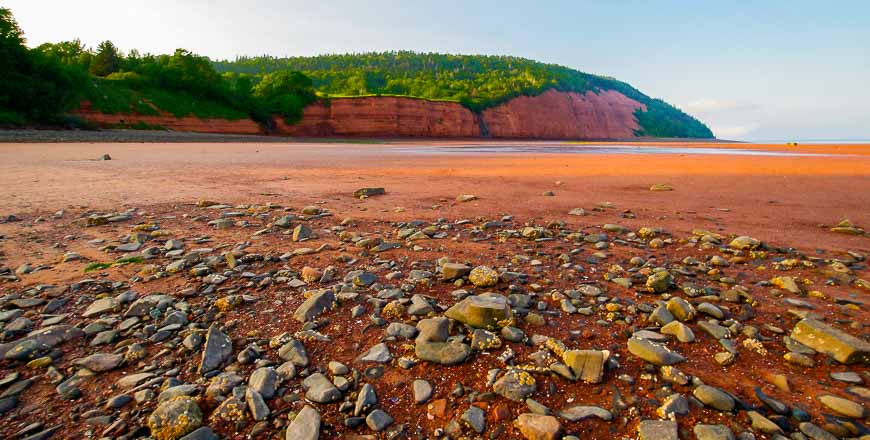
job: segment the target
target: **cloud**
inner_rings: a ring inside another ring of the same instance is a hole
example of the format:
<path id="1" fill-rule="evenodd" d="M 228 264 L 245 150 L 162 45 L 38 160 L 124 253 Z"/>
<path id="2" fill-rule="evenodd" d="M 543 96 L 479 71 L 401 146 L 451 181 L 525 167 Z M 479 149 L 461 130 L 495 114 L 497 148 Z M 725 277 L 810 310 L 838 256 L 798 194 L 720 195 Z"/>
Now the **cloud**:
<path id="1" fill-rule="evenodd" d="M 719 125 L 711 124 L 711 129 L 717 138 L 724 139 L 730 139 L 732 140 L 744 138 L 748 134 L 756 130 L 760 127 L 758 124 L 738 125 Z"/>

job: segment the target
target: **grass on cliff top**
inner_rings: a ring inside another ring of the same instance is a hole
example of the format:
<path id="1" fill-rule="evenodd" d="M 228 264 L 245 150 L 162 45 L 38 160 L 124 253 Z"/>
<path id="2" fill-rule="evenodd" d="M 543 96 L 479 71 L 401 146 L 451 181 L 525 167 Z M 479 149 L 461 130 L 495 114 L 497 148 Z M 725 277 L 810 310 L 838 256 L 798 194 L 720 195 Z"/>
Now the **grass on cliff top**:
<path id="1" fill-rule="evenodd" d="M 194 116 L 201 118 L 217 118 L 235 120 L 250 118 L 248 114 L 242 111 L 234 109 L 223 104 L 195 97 L 187 93 L 151 88 L 140 90 L 135 90 L 118 81 L 99 79 L 95 79 L 92 86 L 87 89 L 86 98 L 90 102 L 94 110 L 109 114 L 121 114 L 160 115 L 161 111 L 172 114 L 177 117 Z"/>

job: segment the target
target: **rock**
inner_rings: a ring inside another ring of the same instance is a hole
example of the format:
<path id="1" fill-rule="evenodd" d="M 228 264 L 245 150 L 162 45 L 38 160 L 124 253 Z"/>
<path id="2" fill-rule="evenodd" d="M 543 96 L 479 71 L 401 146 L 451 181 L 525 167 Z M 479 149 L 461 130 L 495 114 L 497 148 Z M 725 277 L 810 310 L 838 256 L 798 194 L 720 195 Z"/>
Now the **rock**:
<path id="1" fill-rule="evenodd" d="M 638 440 L 679 440 L 678 433 L 678 427 L 676 421 L 662 420 L 642 420 L 638 426 Z"/>
<path id="2" fill-rule="evenodd" d="M 665 346 L 648 340 L 636 337 L 631 337 L 628 341 L 628 350 L 636 356 L 646 361 L 656 365 L 672 365 L 686 361 L 685 357 L 669 349 Z"/>
<path id="3" fill-rule="evenodd" d="M 695 336 L 691 328 L 678 321 L 673 321 L 661 327 L 660 331 L 662 334 L 675 336 L 678 341 L 685 343 L 692 342 L 695 340 Z"/>
<path id="4" fill-rule="evenodd" d="M 295 220 L 295 215 L 286 215 L 277 219 L 273 224 L 278 227 L 285 229 L 289 229 L 292 225 L 293 220 Z"/>
<path id="5" fill-rule="evenodd" d="M 519 430 L 527 440 L 557 440 L 561 438 L 562 431 L 562 427 L 557 419 L 552 416 L 542 415 L 527 413 L 519 414 L 515 424 Z"/>
<path id="6" fill-rule="evenodd" d="M 487 330 L 479 329 L 475 329 L 472 334 L 472 339 L 471 346 L 472 350 L 485 351 L 499 348 L 503 345 L 501 339 L 494 333 Z"/>
<path id="7" fill-rule="evenodd" d="M 296 416 L 290 424 L 286 431 L 285 440 L 319 440 L 320 435 L 321 417 L 318 411 L 307 404 Z"/>
<path id="8" fill-rule="evenodd" d="M 814 319 L 803 319 L 796 324 L 791 334 L 791 338 L 819 352 L 827 354 L 839 362 L 847 364 L 861 363 L 865 365 L 870 364 L 870 342 L 855 337 Z"/>
<path id="9" fill-rule="evenodd" d="M 249 386 L 245 392 L 245 400 L 252 417 L 256 421 L 261 421 L 266 419 L 269 415 L 270 411 L 261 394 Z"/>
<path id="10" fill-rule="evenodd" d="M 148 426 L 151 432 L 151 436 L 157 440 L 176 440 L 200 427 L 202 424 L 203 415 L 195 399 L 191 397 L 182 396 L 171 400 L 161 403 L 148 418 Z"/>
<path id="11" fill-rule="evenodd" d="M 667 310 L 679 321 L 684 322 L 691 321 L 695 316 L 696 312 L 693 306 L 686 300 L 680 297 L 672 297 L 666 304 Z"/>
<path id="12" fill-rule="evenodd" d="M 81 315 L 86 318 L 90 318 L 95 317 L 107 313 L 115 311 L 118 305 L 115 299 L 111 297 L 104 297 L 93 302 Z"/>
<path id="13" fill-rule="evenodd" d="M 302 384 L 305 391 L 305 397 L 310 400 L 316 403 L 331 403 L 341 399 L 341 393 L 327 377 L 320 373 L 315 373 L 303 379 Z"/>
<path id="14" fill-rule="evenodd" d="M 782 429 L 775 423 L 759 413 L 755 411 L 748 411 L 747 414 L 749 416 L 752 427 L 764 433 L 769 435 L 777 433 L 782 433 Z"/>
<path id="15" fill-rule="evenodd" d="M 735 401 L 729 394 L 717 388 L 706 385 L 700 385 L 693 390 L 693 395 L 701 402 L 707 406 L 711 407 L 723 412 L 729 412 L 733 410 L 735 406 Z"/>
<path id="16" fill-rule="evenodd" d="M 657 410 L 657 415 L 664 419 L 668 419 L 672 417 L 672 415 L 687 415 L 689 412 L 689 402 L 682 394 L 674 393 L 666 398 L 662 404 Z"/>
<path id="17" fill-rule="evenodd" d="M 372 347 L 365 353 L 359 357 L 358 356 L 358 361 L 362 362 L 389 363 L 392 359 L 388 346 L 384 343 L 379 343 Z"/>
<path id="18" fill-rule="evenodd" d="M 664 293 L 669 289 L 673 282 L 673 276 L 667 271 L 658 271 L 649 276 L 645 284 L 648 291 L 656 293 Z"/>
<path id="19" fill-rule="evenodd" d="M 795 278 L 790 276 L 783 276 L 781 277 L 775 277 L 770 280 L 771 284 L 779 288 L 787 291 L 794 294 L 801 294 L 803 291 L 799 284 L 797 282 Z"/>
<path id="20" fill-rule="evenodd" d="M 758 240 L 748 236 L 740 236 L 735 238 L 729 243 L 729 247 L 733 249 L 744 250 L 750 250 L 758 248 L 762 243 Z"/>
<path id="21" fill-rule="evenodd" d="M 456 320 L 474 328 L 481 328 L 491 330 L 497 329 L 505 325 L 511 316 L 511 311 L 507 299 L 503 296 L 496 294 L 482 294 L 468 297 L 457 303 L 447 310 L 444 314 L 447 317 Z"/>
<path id="22" fill-rule="evenodd" d="M 597 418 L 606 421 L 612 420 L 612 413 L 606 409 L 596 406 L 589 406 L 577 405 L 563 410 L 559 412 L 559 416 L 569 421 L 574 422 L 592 418 Z"/>
<path id="23" fill-rule="evenodd" d="M 801 432 L 811 439 L 814 440 L 837 440 L 837 437 L 828 432 L 816 425 L 812 423 L 808 422 L 803 422 L 798 425 Z"/>
<path id="24" fill-rule="evenodd" d="M 361 188 L 353 192 L 353 197 L 358 198 L 371 197 L 373 196 L 386 195 L 385 188 L 379 187 L 369 187 L 365 188 Z"/>
<path id="25" fill-rule="evenodd" d="M 660 183 L 658 184 L 654 184 L 650 187 L 650 191 L 656 192 L 667 191 L 673 191 L 673 187 L 672 186 L 667 184 Z"/>
<path id="26" fill-rule="evenodd" d="M 562 357 L 564 362 L 572 371 L 575 379 L 583 381 L 587 383 L 600 383 L 602 380 L 606 362 L 610 355 L 609 351 L 591 350 L 570 350 L 565 352 Z"/>
<path id="27" fill-rule="evenodd" d="M 407 339 L 412 339 L 416 337 L 419 331 L 413 326 L 406 324 L 398 322 L 393 322 L 386 328 L 385 335 L 389 337 L 401 337 Z"/>
<path id="28" fill-rule="evenodd" d="M 208 427 L 201 427 L 186 435 L 179 440 L 220 440 L 220 437 L 212 431 L 212 429 Z"/>
<path id="29" fill-rule="evenodd" d="M 387 427 L 393 423 L 393 418 L 388 414 L 382 410 L 376 409 L 369 414 L 366 418 L 366 423 L 369 428 L 376 432 L 383 431 Z"/>
<path id="30" fill-rule="evenodd" d="M 278 375 L 274 368 L 270 367 L 262 367 L 255 370 L 251 375 L 248 382 L 249 387 L 255 390 L 265 399 L 271 399 L 275 394 L 279 380 Z"/>
<path id="31" fill-rule="evenodd" d="M 469 274 L 472 268 L 464 264 L 456 263 L 446 263 L 441 266 L 441 276 L 444 281 L 449 281 L 464 277 L 464 276 Z"/>
<path id="32" fill-rule="evenodd" d="M 467 202 L 475 200 L 477 200 L 477 196 L 470 194 L 461 194 L 457 196 L 456 200 L 459 202 Z"/>
<path id="33" fill-rule="evenodd" d="M 421 320 L 417 325 L 416 329 L 420 332 L 419 333 L 415 340 L 418 344 L 422 342 L 443 342 L 447 340 L 449 335 L 449 319 L 442 317 L 436 317 Z"/>
<path id="34" fill-rule="evenodd" d="M 831 410 L 840 415 L 851 418 L 860 419 L 867 417 L 868 413 L 866 409 L 861 404 L 841 397 L 830 395 L 823 395 L 818 398 L 821 403 Z"/>
<path id="35" fill-rule="evenodd" d="M 353 415 L 358 416 L 366 414 L 377 402 L 377 398 L 374 387 L 370 384 L 363 384 L 358 394 Z"/>
<path id="36" fill-rule="evenodd" d="M 421 295 L 417 294 L 411 297 L 411 305 L 408 307 L 407 312 L 409 315 L 416 316 L 424 316 L 429 314 L 434 311 L 432 307 L 426 299 Z"/>
<path id="37" fill-rule="evenodd" d="M 303 323 L 314 319 L 326 310 L 330 309 L 335 301 L 335 296 L 331 290 L 323 290 L 314 292 L 298 307 L 293 316 L 296 320 Z"/>
<path id="38" fill-rule="evenodd" d="M 422 379 L 413 380 L 412 387 L 415 404 L 419 404 L 424 403 L 430 399 L 433 393 L 433 388 L 431 384 L 427 381 Z"/>
<path id="39" fill-rule="evenodd" d="M 199 371 L 200 374 L 205 374 L 223 367 L 230 359 L 233 353 L 233 349 L 232 342 L 228 336 L 220 331 L 215 323 L 209 327 L 204 345 Z"/>
<path id="40" fill-rule="evenodd" d="M 471 270 L 468 276 L 470 282 L 476 286 L 482 288 L 494 287 L 498 282 L 499 278 L 498 272 L 486 266 L 478 266 Z"/>
<path id="41" fill-rule="evenodd" d="M 475 406 L 472 406 L 462 414 L 461 419 L 464 422 L 480 435 L 486 430 L 486 413 L 482 409 Z"/>
<path id="42" fill-rule="evenodd" d="M 502 377 L 497 380 L 493 386 L 493 391 L 497 394 L 514 401 L 522 401 L 534 393 L 536 386 L 536 381 L 530 374 L 524 371 L 516 369 L 509 369 Z"/>
<path id="43" fill-rule="evenodd" d="M 568 212 L 568 215 L 577 216 L 586 216 L 587 214 L 584 208 L 574 208 Z"/>
<path id="44" fill-rule="evenodd" d="M 718 425 L 696 424 L 693 429 L 693 431 L 697 440 L 734 440 L 735 438 L 731 429 L 724 425 Z"/>
<path id="45" fill-rule="evenodd" d="M 118 367 L 123 362 L 124 358 L 121 354 L 97 353 L 78 359 L 72 362 L 78 366 L 86 368 L 91 371 L 98 373 L 109 371 Z"/>
<path id="46" fill-rule="evenodd" d="M 456 342 L 417 342 L 415 349 L 415 353 L 420 359 L 448 366 L 458 364 L 463 362 L 471 355 L 471 349 L 467 344 Z"/>
<path id="47" fill-rule="evenodd" d="M 298 367 L 306 367 L 309 362 L 308 354 L 303 344 L 299 341 L 295 339 L 291 339 L 287 343 L 280 347 L 278 354 L 281 359 L 289 362 Z"/>
<path id="48" fill-rule="evenodd" d="M 310 228 L 303 224 L 299 224 L 293 229 L 292 234 L 292 241 L 297 242 L 309 239 L 313 237 L 313 232 Z"/>

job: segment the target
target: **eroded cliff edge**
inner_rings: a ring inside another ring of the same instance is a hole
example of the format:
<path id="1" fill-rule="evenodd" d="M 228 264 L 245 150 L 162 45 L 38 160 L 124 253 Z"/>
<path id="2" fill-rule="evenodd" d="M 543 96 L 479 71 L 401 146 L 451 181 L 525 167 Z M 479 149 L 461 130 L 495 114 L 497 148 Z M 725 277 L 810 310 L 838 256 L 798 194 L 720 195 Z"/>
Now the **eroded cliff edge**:
<path id="1" fill-rule="evenodd" d="M 614 90 L 609 90 L 579 94 L 549 90 L 537 96 L 521 96 L 477 114 L 458 103 L 403 97 L 376 97 L 334 98 L 328 101 L 320 101 L 305 108 L 302 120 L 290 126 L 279 118 L 275 119 L 274 126 L 266 129 L 250 119 L 230 120 L 189 117 L 179 118 L 166 114 L 157 116 L 129 114 L 107 114 L 94 112 L 85 105 L 76 112 L 77 116 L 104 127 L 119 126 L 135 126 L 141 123 L 173 130 L 209 133 L 243 134 L 270 133 L 294 136 L 315 137 L 341 136 L 350 137 L 507 138 L 550 139 L 623 139 L 635 137 L 639 127 L 635 114 L 638 109 L 645 111 L 644 105 Z"/>

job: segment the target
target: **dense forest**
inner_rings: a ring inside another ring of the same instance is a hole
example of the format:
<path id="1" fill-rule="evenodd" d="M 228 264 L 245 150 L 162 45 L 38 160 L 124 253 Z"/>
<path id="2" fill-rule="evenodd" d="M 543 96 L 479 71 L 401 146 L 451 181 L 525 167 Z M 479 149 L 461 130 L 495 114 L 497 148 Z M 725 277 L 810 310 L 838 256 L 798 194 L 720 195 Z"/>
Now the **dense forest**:
<path id="1" fill-rule="evenodd" d="M 124 53 L 110 41 L 104 41 L 95 48 L 87 48 L 78 40 L 44 44 L 28 49 L 23 33 L 8 8 L 0 8 L 0 58 L 7 60 L 0 67 L 0 125 L 20 125 L 32 123 L 75 125 L 81 122 L 67 115 L 84 101 L 89 102 L 94 110 L 112 114 L 127 113 L 154 115 L 165 112 L 178 116 L 216 117 L 230 119 L 250 118 L 268 125 L 273 114 L 282 115 L 288 124 L 300 120 L 304 107 L 318 99 L 347 96 L 394 95 L 458 102 L 476 112 L 522 95 L 534 96 L 550 89 L 583 93 L 588 91 L 615 90 L 646 105 L 647 111 L 636 111 L 641 136 L 701 138 L 712 138 L 713 134 L 704 124 L 663 101 L 650 98 L 629 85 L 612 78 L 589 74 L 565 67 L 516 57 L 417 53 L 408 51 L 282 58 L 268 57 L 240 57 L 233 61 L 214 61 L 182 49 L 163 55 L 141 54 L 135 50 Z"/>
<path id="2" fill-rule="evenodd" d="M 612 78 L 585 73 L 559 65 L 542 63 L 522 58 L 505 56 L 456 55 L 399 51 L 377 53 L 345 54 L 282 58 L 268 57 L 240 57 L 233 61 L 219 61 L 214 63 L 219 72 L 243 76 L 255 76 L 286 69 L 300 71 L 312 79 L 315 89 L 326 96 L 400 95 L 437 100 L 457 101 L 474 111 L 494 106 L 521 95 L 537 95 L 548 89 L 582 93 L 589 91 L 615 90 L 647 106 L 647 112 L 638 111 L 636 115 L 641 129 L 639 136 L 712 138 L 713 134 L 704 124 L 667 103 L 649 97 L 627 84 Z"/>

